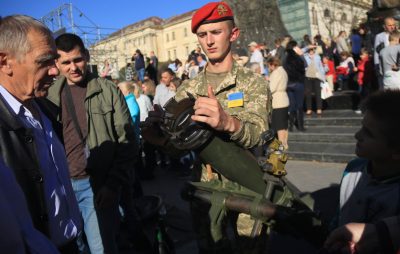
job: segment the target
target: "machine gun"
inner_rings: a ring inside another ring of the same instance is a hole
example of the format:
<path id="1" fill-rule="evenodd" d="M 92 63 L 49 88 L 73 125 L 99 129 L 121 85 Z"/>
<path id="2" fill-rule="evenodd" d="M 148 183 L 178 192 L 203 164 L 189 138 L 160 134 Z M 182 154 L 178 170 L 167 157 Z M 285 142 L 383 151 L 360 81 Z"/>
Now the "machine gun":
<path id="1" fill-rule="evenodd" d="M 249 215 L 256 220 L 252 230 L 251 237 L 257 237 L 263 226 L 278 232 L 291 235 L 299 238 L 303 238 L 317 247 L 321 246 L 327 233 L 317 213 L 312 210 L 311 202 L 306 198 L 300 197 L 299 190 L 285 178 L 286 172 L 284 168 L 287 158 L 286 154 L 281 143 L 275 137 L 264 144 L 267 148 L 265 156 L 258 159 L 258 164 L 255 157 L 246 150 L 233 143 L 226 142 L 216 138 L 208 147 L 198 153 L 201 160 L 210 164 L 218 172 L 233 182 L 225 183 L 217 179 L 207 182 L 189 182 L 188 197 L 202 200 L 211 204 L 210 214 L 212 234 L 216 241 L 221 236 L 219 230 L 214 228 L 219 225 L 213 215 L 225 209 Z M 223 158 L 229 158 L 217 160 L 215 154 L 219 151 L 224 151 Z M 265 134 L 264 138 L 271 137 L 271 133 Z"/>
<path id="2" fill-rule="evenodd" d="M 231 181 L 222 181 L 216 178 L 206 182 L 189 182 L 185 196 L 186 199 L 199 199 L 211 204 L 210 214 L 211 224 L 211 233 L 215 241 L 222 239 L 221 225 L 222 219 L 225 215 L 227 210 L 248 214 L 256 220 L 251 236 L 255 237 L 263 226 L 281 232 L 304 238 L 316 246 L 320 247 L 326 234 L 321 222 L 318 216 L 299 194 L 297 190 L 285 177 L 287 173 L 285 169 L 287 158 L 284 147 L 275 137 L 274 133 L 270 131 L 262 134 L 264 145 L 265 154 L 257 160 L 249 151 L 237 145 L 226 136 L 218 134 L 206 126 L 192 121 L 194 99 L 190 97 L 179 102 L 172 99 L 166 104 L 164 113 L 159 121 L 161 130 L 168 139 L 169 149 L 193 150 L 203 163 L 211 165 L 212 169 Z"/>

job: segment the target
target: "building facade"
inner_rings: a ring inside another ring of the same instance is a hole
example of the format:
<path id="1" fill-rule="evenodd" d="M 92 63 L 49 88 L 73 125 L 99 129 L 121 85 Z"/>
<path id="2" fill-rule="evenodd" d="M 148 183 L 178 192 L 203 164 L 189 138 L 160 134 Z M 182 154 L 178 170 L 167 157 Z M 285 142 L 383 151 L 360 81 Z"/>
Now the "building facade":
<path id="1" fill-rule="evenodd" d="M 302 40 L 303 35 L 307 34 L 313 37 L 319 33 L 322 37 L 331 38 L 337 36 L 340 31 L 350 32 L 352 28 L 357 26 L 361 23 L 366 21 L 367 13 L 372 8 L 372 0 L 278 0 L 278 3 L 282 19 L 290 35 L 291 35 L 297 40 Z"/>
<path id="2" fill-rule="evenodd" d="M 313 0 L 309 2 L 309 10 L 311 33 L 313 35 L 320 34 L 324 37 L 333 37 L 338 35 L 341 30 L 345 31 L 349 33 L 351 29 L 357 27 L 361 23 L 365 23 L 367 19 L 367 12 L 372 8 L 372 0 Z"/>
<path id="3" fill-rule="evenodd" d="M 191 51 L 195 49 L 198 45 L 197 39 L 195 35 L 191 33 L 191 17 L 195 11 L 191 11 L 165 20 L 157 17 L 151 17 L 128 26 L 110 35 L 108 38 L 97 43 L 90 48 L 91 64 L 97 65 L 100 69 L 104 65 L 104 61 L 108 60 L 115 69 L 119 70 L 124 67 L 129 63 L 131 63 L 131 59 L 135 51 L 139 49 L 145 57 L 149 57 L 150 51 L 154 51 L 160 62 L 167 62 L 179 59 L 184 63 Z"/>
<path id="4" fill-rule="evenodd" d="M 191 11 L 165 20 L 158 17 L 151 17 L 128 26 L 112 34 L 107 38 L 90 47 L 91 59 L 91 63 L 101 67 L 106 59 L 118 70 L 126 66 L 126 64 L 131 62 L 131 58 L 136 49 L 140 49 L 144 56 L 149 56 L 150 51 L 154 51 L 160 62 L 166 62 L 179 59 L 184 63 L 191 51 L 195 49 L 198 45 L 197 39 L 195 35 L 191 33 L 191 18 L 195 11 Z M 276 0 L 278 5 L 280 16 L 288 33 L 295 39 L 299 41 L 302 40 L 303 35 L 308 34 L 312 36 L 319 34 L 323 37 L 333 38 L 342 30 L 350 32 L 351 28 L 366 20 L 367 12 L 372 6 L 372 0 Z M 268 44 L 273 45 L 274 38 L 265 38 L 264 42 Z M 245 1 L 237 1 L 236 5 L 245 4 Z"/>

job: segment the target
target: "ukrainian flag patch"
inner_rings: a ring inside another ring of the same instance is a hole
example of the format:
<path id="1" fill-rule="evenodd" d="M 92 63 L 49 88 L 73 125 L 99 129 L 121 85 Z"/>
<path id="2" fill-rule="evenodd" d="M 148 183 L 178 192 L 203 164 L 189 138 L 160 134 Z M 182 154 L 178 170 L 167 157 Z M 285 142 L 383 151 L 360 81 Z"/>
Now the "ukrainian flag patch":
<path id="1" fill-rule="evenodd" d="M 243 106 L 244 104 L 244 97 L 243 92 L 237 92 L 229 94 L 228 95 L 228 108 L 239 107 Z"/>

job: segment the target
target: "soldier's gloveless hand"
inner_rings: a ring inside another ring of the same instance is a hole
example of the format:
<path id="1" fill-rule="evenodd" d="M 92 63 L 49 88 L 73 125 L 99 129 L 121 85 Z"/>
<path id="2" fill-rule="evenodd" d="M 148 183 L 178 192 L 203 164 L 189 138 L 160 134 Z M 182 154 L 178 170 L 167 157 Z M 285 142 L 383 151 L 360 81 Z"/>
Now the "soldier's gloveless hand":
<path id="1" fill-rule="evenodd" d="M 240 121 L 237 119 L 231 116 L 226 112 L 223 109 L 216 97 L 211 86 L 208 86 L 208 97 L 201 97 L 197 98 L 194 107 L 195 111 L 193 117 L 192 115 L 192 120 L 205 123 L 207 124 L 216 130 L 231 133 L 233 133 L 240 129 Z"/>

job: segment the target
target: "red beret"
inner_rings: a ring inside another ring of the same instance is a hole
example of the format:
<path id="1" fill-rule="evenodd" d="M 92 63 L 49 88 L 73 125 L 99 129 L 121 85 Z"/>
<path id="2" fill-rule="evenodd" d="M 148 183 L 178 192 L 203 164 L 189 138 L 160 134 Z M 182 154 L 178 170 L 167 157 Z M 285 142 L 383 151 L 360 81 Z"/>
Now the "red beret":
<path id="1" fill-rule="evenodd" d="M 202 24 L 220 22 L 226 20 L 233 20 L 233 13 L 231 9 L 227 3 L 223 2 L 211 2 L 198 9 L 197 12 L 193 15 L 192 20 L 191 28 L 193 33 L 196 33 L 198 27 Z"/>

